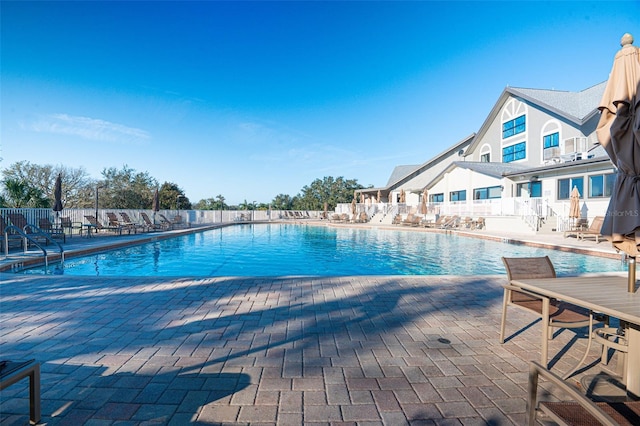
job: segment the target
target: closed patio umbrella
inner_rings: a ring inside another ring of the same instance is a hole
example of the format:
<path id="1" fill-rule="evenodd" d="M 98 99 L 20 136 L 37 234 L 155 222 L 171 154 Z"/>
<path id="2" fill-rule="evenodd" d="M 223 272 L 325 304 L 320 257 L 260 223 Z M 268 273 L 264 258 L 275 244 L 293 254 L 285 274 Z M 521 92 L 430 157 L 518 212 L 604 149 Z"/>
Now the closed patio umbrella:
<path id="1" fill-rule="evenodd" d="M 56 212 L 56 219 L 58 218 L 59 214 L 63 209 L 62 200 L 62 180 L 61 173 L 59 173 L 56 179 L 54 187 L 54 205 L 52 210 Z"/>
<path id="2" fill-rule="evenodd" d="M 154 194 L 152 202 L 152 208 L 153 212 L 154 222 L 155 224 L 155 219 L 156 213 L 160 210 L 159 205 L 159 195 L 158 190 L 156 187 Z"/>
<path id="3" fill-rule="evenodd" d="M 377 194 L 376 202 L 379 203 L 381 202 L 381 191 L 379 190 L 378 189 Z"/>
<path id="4" fill-rule="evenodd" d="M 622 48 L 616 53 L 612 69 L 599 107 L 601 114 L 596 131 L 599 141 L 618 170 L 617 176 L 601 231 L 603 235 L 610 236 L 613 246 L 629 254 L 629 291 L 634 291 L 635 283 L 635 257 L 639 254 L 640 236 L 640 157 L 640 97 L 638 93 L 640 86 L 640 49 L 632 45 L 633 37 L 629 34 L 625 34 L 621 41 Z"/>
<path id="5" fill-rule="evenodd" d="M 570 200 L 569 217 L 570 219 L 574 219 L 574 224 L 576 219 L 580 217 L 580 192 L 575 185 L 570 196 Z"/>
<path id="6" fill-rule="evenodd" d="M 351 204 L 351 209 L 352 215 L 356 216 L 356 198 L 354 197 Z"/>
<path id="7" fill-rule="evenodd" d="M 426 188 L 423 191 L 422 195 L 421 208 L 421 214 L 425 215 L 426 217 L 427 211 L 427 196 L 428 194 Z"/>
<path id="8" fill-rule="evenodd" d="M 400 203 L 405 203 L 406 201 L 406 195 L 404 189 L 401 189 L 400 194 Z"/>

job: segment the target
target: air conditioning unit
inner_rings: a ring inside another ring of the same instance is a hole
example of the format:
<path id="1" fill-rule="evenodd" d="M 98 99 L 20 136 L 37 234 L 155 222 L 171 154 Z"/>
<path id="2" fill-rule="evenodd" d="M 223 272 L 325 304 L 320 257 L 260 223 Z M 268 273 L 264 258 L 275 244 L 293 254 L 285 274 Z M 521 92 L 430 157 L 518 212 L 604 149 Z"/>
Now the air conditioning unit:
<path id="1" fill-rule="evenodd" d="M 562 146 L 562 154 L 568 158 L 573 158 L 573 160 L 582 159 L 586 159 L 588 154 L 587 155 L 588 147 L 588 139 L 585 137 L 572 137 L 564 140 Z"/>

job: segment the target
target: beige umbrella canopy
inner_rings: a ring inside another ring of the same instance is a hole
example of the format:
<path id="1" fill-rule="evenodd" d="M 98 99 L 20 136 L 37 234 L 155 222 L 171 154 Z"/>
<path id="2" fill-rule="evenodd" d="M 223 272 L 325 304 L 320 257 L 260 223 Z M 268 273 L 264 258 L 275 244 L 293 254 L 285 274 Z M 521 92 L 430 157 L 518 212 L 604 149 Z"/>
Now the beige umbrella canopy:
<path id="1" fill-rule="evenodd" d="M 354 216 L 356 213 L 356 199 L 355 197 L 352 201 L 351 206 L 351 211 Z"/>
<path id="2" fill-rule="evenodd" d="M 381 192 L 379 189 L 377 192 L 376 202 L 379 203 L 381 202 Z"/>
<path id="3" fill-rule="evenodd" d="M 601 114 L 596 131 L 599 141 L 618 170 L 617 176 L 601 231 L 603 235 L 610 236 L 614 246 L 632 256 L 629 268 L 629 283 L 631 291 L 632 278 L 635 286 L 635 256 L 639 255 L 640 235 L 640 217 L 637 213 L 640 209 L 640 135 L 640 97 L 638 92 L 640 87 L 640 49 L 632 45 L 633 37 L 626 33 L 621 40 L 621 48 L 615 56 L 613 66 L 599 107 Z"/>
<path id="4" fill-rule="evenodd" d="M 581 216 L 580 207 L 580 192 L 575 185 L 570 196 L 570 201 L 569 218 L 573 219 L 577 219 Z"/>
<path id="5" fill-rule="evenodd" d="M 421 208 L 421 214 L 426 215 L 427 213 L 427 196 L 428 194 L 426 188 L 423 191 L 422 195 Z"/>
<path id="6" fill-rule="evenodd" d="M 401 203 L 405 203 L 406 201 L 406 195 L 404 189 L 401 189 L 400 194 L 400 198 L 399 202 Z"/>

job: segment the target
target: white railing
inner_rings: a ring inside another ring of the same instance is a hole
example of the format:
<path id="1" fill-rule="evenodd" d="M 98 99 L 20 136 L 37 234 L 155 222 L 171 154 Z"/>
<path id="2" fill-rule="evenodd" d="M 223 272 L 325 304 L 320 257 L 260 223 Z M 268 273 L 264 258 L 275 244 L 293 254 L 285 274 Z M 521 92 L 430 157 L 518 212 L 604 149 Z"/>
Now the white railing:
<path id="1" fill-rule="evenodd" d="M 471 200 L 452 202 L 432 202 L 427 204 L 428 215 L 454 215 L 465 217 L 519 216 L 534 230 L 539 230 L 542 219 L 556 215 L 546 199 L 542 198 L 530 198 L 514 197 L 512 198 L 503 198 L 479 200 Z M 392 208 L 394 213 L 405 215 L 419 212 L 420 205 L 409 205 L 402 203 L 394 204 L 378 203 L 376 209 L 389 215 Z M 351 203 L 340 203 L 334 212 L 351 214 Z M 371 206 L 360 203 L 356 205 L 357 212 L 370 210 Z"/>

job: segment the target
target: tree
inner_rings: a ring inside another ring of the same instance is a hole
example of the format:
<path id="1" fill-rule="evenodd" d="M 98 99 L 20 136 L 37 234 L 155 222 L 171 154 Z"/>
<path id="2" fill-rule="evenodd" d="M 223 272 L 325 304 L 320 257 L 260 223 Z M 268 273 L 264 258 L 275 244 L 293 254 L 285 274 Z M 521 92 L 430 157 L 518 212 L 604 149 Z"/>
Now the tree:
<path id="1" fill-rule="evenodd" d="M 272 200 L 271 204 L 272 208 L 276 210 L 291 210 L 293 207 L 293 199 L 290 195 L 284 194 L 279 194 Z"/>
<path id="2" fill-rule="evenodd" d="M 248 202 L 246 199 L 238 206 L 240 210 L 255 210 L 256 208 L 256 202 Z"/>
<path id="3" fill-rule="evenodd" d="M 301 193 L 294 201 L 293 208 L 299 210 L 323 210 L 326 202 L 329 210 L 334 210 L 338 203 L 349 203 L 353 199 L 355 190 L 365 188 L 356 182 L 358 180 L 352 179 L 346 180 L 342 177 L 335 178 L 331 177 L 324 177 L 322 180 L 318 179 L 314 180 L 309 186 L 304 186 Z"/>
<path id="4" fill-rule="evenodd" d="M 3 205 L 7 207 L 20 208 L 24 207 L 41 208 L 47 208 L 51 206 L 51 202 L 39 189 L 32 186 L 27 181 L 9 178 L 11 179 L 3 179 L 4 193 L 2 200 Z"/>
<path id="5" fill-rule="evenodd" d="M 177 184 L 169 182 L 164 182 L 159 189 L 160 208 L 163 209 L 184 209 L 192 209 L 191 203 L 188 198 L 184 194 L 184 192 Z"/>
<path id="6" fill-rule="evenodd" d="M 100 207 L 105 208 L 130 209 L 149 209 L 152 205 L 154 191 L 157 186 L 157 181 L 146 172 L 138 172 L 124 164 L 123 169 L 119 170 L 113 167 L 104 169 L 102 173 L 104 179 L 100 183 Z"/>
<path id="7" fill-rule="evenodd" d="M 225 204 L 225 198 L 220 194 L 213 198 L 203 199 L 196 203 L 193 207 L 198 210 L 223 210 L 229 207 Z"/>
<path id="8" fill-rule="evenodd" d="M 10 179 L 25 182 L 27 186 L 36 190 L 50 201 L 53 206 L 54 198 L 53 192 L 55 180 L 58 174 L 62 175 L 63 203 L 64 208 L 74 208 L 89 207 L 93 205 L 93 189 L 95 186 L 95 181 L 89 177 L 85 169 L 81 168 L 76 169 L 60 165 L 56 166 L 48 165 L 41 165 L 33 164 L 27 161 L 20 161 L 11 165 L 6 169 L 2 171 L 4 179 Z"/>

